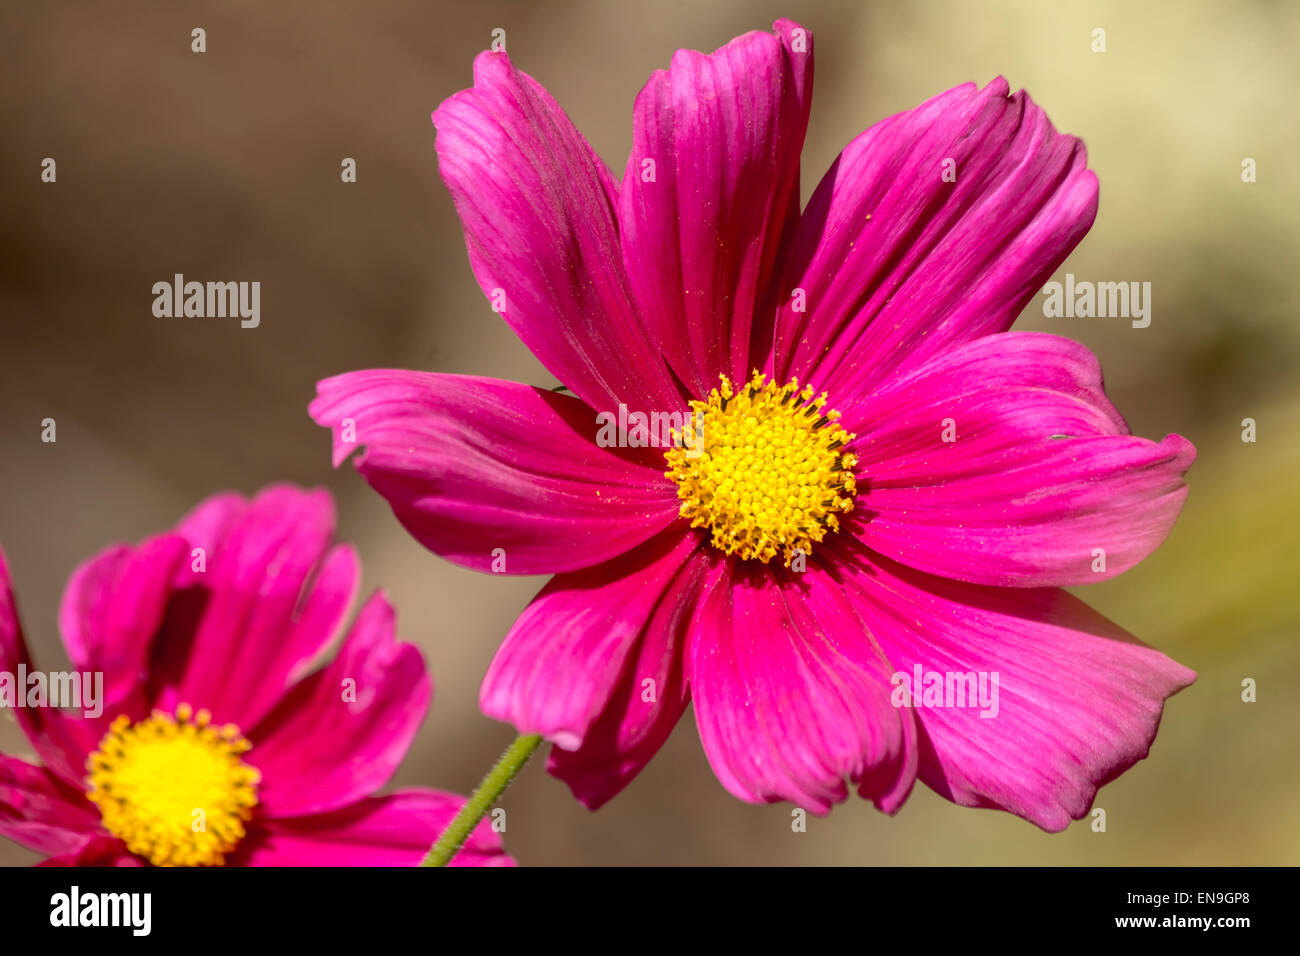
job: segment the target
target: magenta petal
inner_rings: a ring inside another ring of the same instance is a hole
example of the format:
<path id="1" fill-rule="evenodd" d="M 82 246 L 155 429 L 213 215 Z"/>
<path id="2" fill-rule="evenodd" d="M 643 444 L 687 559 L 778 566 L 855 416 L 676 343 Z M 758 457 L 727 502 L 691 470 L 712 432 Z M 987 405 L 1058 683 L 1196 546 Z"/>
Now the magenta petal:
<path id="1" fill-rule="evenodd" d="M 863 396 L 895 370 L 915 367 L 954 344 L 1009 328 L 1021 310 L 1091 226 L 1096 211 L 1097 183 L 1080 140 L 1057 133 L 1042 110 L 1022 91 L 1009 97 L 1006 80 L 999 78 L 980 91 L 968 83 L 938 96 L 916 108 L 878 123 L 849 144 L 820 184 L 803 215 L 781 282 L 783 295 L 798 287 L 806 292 L 806 312 L 795 311 L 795 300 L 786 300 L 777 318 L 775 367 L 781 377 L 809 378 L 842 405 L 852 396 Z"/>
<path id="2" fill-rule="evenodd" d="M 712 573 L 707 552 L 695 551 L 645 625 L 641 636 L 626 652 L 623 667 L 597 718 L 589 725 L 577 750 L 550 749 L 547 771 L 568 784 L 577 800 L 593 811 L 621 792 L 656 754 L 677 725 L 690 699 L 683 666 L 686 636 L 699 599 Z"/>
<path id="3" fill-rule="evenodd" d="M 898 672 L 912 676 L 918 664 L 925 672 L 998 673 L 998 703 L 995 716 L 981 717 L 979 707 L 925 707 L 915 711 L 923 729 L 920 779 L 942 795 L 964 806 L 1001 807 L 1053 832 L 1086 815 L 1098 788 L 1147 755 L 1158 727 L 1165 699 L 1193 682 L 1196 674 L 1140 642 L 1064 591 L 1049 589 L 1001 589 L 951 582 L 908 569 L 847 544 L 842 567 L 851 580 L 850 595 Z"/>
<path id="4" fill-rule="evenodd" d="M 74 719 L 65 712 L 49 707 L 23 707 L 13 711 L 16 720 L 44 766 L 73 788 L 79 788 L 85 775 L 84 764 L 86 754 L 93 749 L 101 736 L 108 714 L 95 721 Z M 4 553 L 0 549 L 0 671 L 16 674 L 21 666 L 30 673 L 36 670 L 24 639 L 12 591 L 10 575 Z"/>
<path id="5" fill-rule="evenodd" d="M 836 580 L 824 569 L 810 563 L 807 572 L 737 567 L 707 598 L 690 641 L 686 667 L 701 740 L 714 771 L 730 793 L 749 802 L 789 801 L 814 813 L 822 814 L 847 797 L 846 777 L 886 812 L 894 812 L 905 800 L 915 779 L 917 751 L 912 714 L 891 706 L 889 680 L 892 669 Z"/>
<path id="6" fill-rule="evenodd" d="M 621 671 L 596 720 L 590 724 L 577 750 L 551 749 L 547 770 L 567 783 L 581 804 L 594 811 L 622 791 L 655 755 L 674 730 L 691 697 L 685 678 L 685 647 L 705 594 L 723 578 L 723 562 L 706 546 L 693 551 L 656 605 L 639 638 L 627 649 Z"/>
<path id="7" fill-rule="evenodd" d="M 515 69 L 505 53 L 485 52 L 474 61 L 474 86 L 445 100 L 433 115 L 440 168 L 464 227 L 471 265 L 486 295 L 537 358 L 579 397 L 598 410 L 615 410 L 620 401 L 643 409 L 677 410 L 683 403 L 657 348 L 651 346 L 631 305 L 621 259 L 614 207 L 617 185 L 601 161 L 548 93 L 535 80 Z"/>
<path id="8" fill-rule="evenodd" d="M 1133 437 L 1104 394 L 1098 362 L 1086 348 L 1065 338 L 1039 333 L 1005 333 L 959 346 L 911 373 L 893 378 L 864 402 L 846 412 L 845 425 L 859 435 L 851 447 L 860 457 L 858 471 L 862 478 L 855 531 L 871 547 L 910 566 L 940 575 L 981 584 L 1022 586 L 1075 585 L 1111 578 L 1138 563 L 1166 538 L 1188 492 L 1183 479 L 1196 454 L 1188 441 L 1174 434 L 1159 443 Z"/>
<path id="9" fill-rule="evenodd" d="M 676 488 L 664 475 L 663 451 L 659 448 L 625 449 L 599 447 L 595 413 L 577 399 L 524 385 L 485 378 L 400 371 L 376 370 L 350 373 L 322 381 L 310 411 L 315 422 L 333 430 L 335 465 L 364 445 L 356 468 L 389 503 L 405 528 L 425 546 L 448 559 L 471 568 L 517 574 L 553 573 L 594 565 L 614 557 L 650 538 L 677 518 Z"/>
<path id="10" fill-rule="evenodd" d="M 326 551 L 334 529 L 334 508 L 328 493 L 274 485 L 218 527 L 185 518 L 180 525 L 192 534 L 219 533 L 220 538 L 190 538 L 191 547 L 202 549 L 202 565 L 188 560 L 178 580 L 193 581 L 195 586 L 176 592 L 155 642 L 151 680 L 156 706 L 169 711 L 181 703 L 209 710 L 218 723 L 233 722 L 246 731 L 272 710 L 294 679 L 335 636 L 356 589 L 359 569 L 350 548 Z"/>
<path id="11" fill-rule="evenodd" d="M 185 539 L 176 534 L 164 534 L 135 547 L 116 544 L 80 566 L 70 578 L 60 607 L 59 624 L 68 653 L 75 670 L 104 673 L 104 706 L 106 710 L 124 709 L 137 713 L 147 709 L 142 675 L 147 671 L 152 644 L 171 594 L 172 580 L 182 560 L 188 565 L 189 548 Z"/>
<path id="12" fill-rule="evenodd" d="M 242 495 L 236 492 L 224 492 L 210 496 L 199 503 L 177 522 L 175 533 L 191 544 L 191 548 L 200 547 L 209 555 L 215 553 L 226 539 L 230 532 L 249 510 L 250 502 Z M 207 586 L 206 567 L 190 560 L 177 569 L 174 586 L 179 589 L 194 585 Z"/>
<path id="13" fill-rule="evenodd" d="M 634 111 L 633 146 L 619 199 L 619 218 L 627 273 L 638 303 L 673 369 L 696 397 L 718 384 L 718 373 L 744 378 L 751 364 L 751 322 L 767 294 L 782 234 L 797 216 L 799 163 L 812 93 L 813 58 L 811 34 L 787 20 L 776 23 L 776 34 L 753 32 L 740 37 L 710 55 L 679 49 L 669 71 L 656 71 L 637 98 Z"/>
<path id="14" fill-rule="evenodd" d="M 82 795 L 44 768 L 31 765 L 19 759 L 0 754 L 0 835 L 15 841 L 39 853 L 57 855 L 78 852 L 94 834 L 102 833 L 99 812 Z"/>
<path id="15" fill-rule="evenodd" d="M 684 678 L 681 632 L 679 628 L 663 627 L 649 632 L 637 648 L 628 671 L 617 684 L 599 717 L 592 723 L 579 748 L 573 751 L 552 747 L 547 761 L 548 772 L 568 784 L 575 798 L 589 810 L 596 810 L 624 790 L 658 752 L 677 725 L 691 697 Z M 680 628 L 686 627 L 686 615 L 680 615 Z"/>
<path id="16" fill-rule="evenodd" d="M 248 837 L 228 863 L 237 866 L 416 866 L 464 803 L 463 797 L 426 789 L 411 789 L 380 797 L 368 798 L 328 814 L 253 824 Z M 449 866 L 514 866 L 514 861 L 502 849 L 500 839 L 486 818 L 479 824 Z"/>
<path id="17" fill-rule="evenodd" d="M 54 856 L 41 862 L 38 866 L 47 867 L 138 867 L 146 865 L 140 858 L 130 853 L 119 839 L 106 836 L 96 836 L 91 838 L 80 848 L 74 851 Z"/>
<path id="18" fill-rule="evenodd" d="M 387 782 L 403 758 L 428 709 L 432 688 L 421 654 L 414 645 L 398 641 L 394 634 L 394 610 L 380 592 L 362 610 L 337 656 L 329 665 L 298 683 L 268 718 L 247 734 L 253 745 L 247 761 L 262 771 L 258 806 L 272 818 L 328 812 L 368 796 Z"/>
<path id="19" fill-rule="evenodd" d="M 638 678 L 662 680 L 652 702 L 617 700 L 614 707 L 629 707 L 627 733 L 633 746 L 666 710 L 680 717 L 680 681 L 675 694 L 669 674 L 679 647 L 673 639 L 682 615 L 688 612 L 702 563 L 697 536 L 674 531 L 664 534 L 629 553 L 600 566 L 555 577 L 520 615 L 495 657 L 480 691 L 480 707 L 487 716 L 513 724 L 521 734 L 540 734 L 567 750 L 576 750 L 633 665 Z M 653 646 L 652 660 L 639 660 L 642 645 Z"/>

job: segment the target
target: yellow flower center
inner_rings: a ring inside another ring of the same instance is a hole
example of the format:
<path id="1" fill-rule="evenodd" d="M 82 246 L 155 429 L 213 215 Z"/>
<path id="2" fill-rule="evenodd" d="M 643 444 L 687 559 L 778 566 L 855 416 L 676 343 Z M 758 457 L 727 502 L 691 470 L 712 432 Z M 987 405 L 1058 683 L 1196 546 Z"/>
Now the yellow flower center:
<path id="1" fill-rule="evenodd" d="M 239 758 L 252 747 L 235 725 L 211 726 L 209 712 L 180 704 L 174 718 L 160 710 L 133 725 L 125 715 L 118 717 L 87 760 L 87 797 L 99 807 L 105 828 L 122 840 L 130 851 L 159 866 L 220 865 L 245 835 L 244 825 L 257 803 L 258 772 Z"/>
<path id="2" fill-rule="evenodd" d="M 812 545 L 840 527 L 837 515 L 851 511 L 856 488 L 853 470 L 858 458 L 842 450 L 855 436 L 838 426 L 839 411 L 824 411 L 826 394 L 815 397 L 811 385 L 800 389 L 797 378 L 782 387 L 766 381 L 756 370 L 749 383 L 737 392 L 725 375 L 706 401 L 691 401 L 693 419 L 683 436 L 673 432 L 678 447 L 664 453 L 670 469 L 665 474 L 678 484 L 679 514 L 694 526 L 710 528 L 713 546 L 728 554 L 767 563 L 780 553 L 788 568 L 797 554 L 809 555 Z"/>

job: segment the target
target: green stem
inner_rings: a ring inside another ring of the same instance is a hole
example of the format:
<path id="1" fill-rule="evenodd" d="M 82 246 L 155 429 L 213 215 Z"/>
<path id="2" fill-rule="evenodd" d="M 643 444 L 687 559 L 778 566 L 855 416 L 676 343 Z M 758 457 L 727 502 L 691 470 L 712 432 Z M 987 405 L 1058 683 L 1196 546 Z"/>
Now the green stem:
<path id="1" fill-rule="evenodd" d="M 444 866 L 455 856 L 479 822 L 488 812 L 527 762 L 542 741 L 541 735 L 525 735 L 517 738 L 505 751 L 443 833 L 438 838 L 420 865 L 429 867 Z"/>

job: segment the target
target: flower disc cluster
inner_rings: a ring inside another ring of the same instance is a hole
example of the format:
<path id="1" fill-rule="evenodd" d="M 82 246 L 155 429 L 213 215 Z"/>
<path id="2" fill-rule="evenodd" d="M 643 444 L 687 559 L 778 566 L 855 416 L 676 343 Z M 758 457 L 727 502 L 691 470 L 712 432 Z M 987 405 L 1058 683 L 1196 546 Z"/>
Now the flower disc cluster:
<path id="1" fill-rule="evenodd" d="M 678 436 L 681 447 L 667 451 L 668 477 L 677 482 L 681 516 L 693 526 L 710 528 L 713 546 L 728 554 L 767 563 L 780 554 L 788 568 L 797 552 L 810 553 L 812 545 L 839 528 L 838 515 L 852 510 L 856 487 L 853 473 L 856 457 L 841 450 L 855 437 L 838 425 L 839 412 L 825 409 L 826 393 L 815 397 L 811 385 L 800 390 L 797 378 L 780 387 L 755 370 L 749 383 L 737 392 L 725 374 L 706 401 L 692 401 L 694 433 Z"/>

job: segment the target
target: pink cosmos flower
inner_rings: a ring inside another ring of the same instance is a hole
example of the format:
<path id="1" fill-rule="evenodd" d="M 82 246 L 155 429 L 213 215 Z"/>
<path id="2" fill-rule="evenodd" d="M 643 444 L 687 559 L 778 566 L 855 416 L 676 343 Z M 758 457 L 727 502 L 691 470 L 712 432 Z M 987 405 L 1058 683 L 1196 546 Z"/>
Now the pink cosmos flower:
<path id="1" fill-rule="evenodd" d="M 102 699 L 79 712 L 7 701 L 43 766 L 0 754 L 0 834 L 49 856 L 44 865 L 410 865 L 418 862 L 464 801 L 455 795 L 419 788 L 374 797 L 399 765 L 427 711 L 432 691 L 419 649 L 394 637 L 394 611 L 381 592 L 367 602 L 331 660 L 326 663 L 359 586 L 360 564 L 351 546 L 330 544 L 335 521 L 328 493 L 278 485 L 249 501 L 232 492 L 205 500 L 173 529 L 137 545 L 111 546 L 75 571 L 63 598 L 58 621 L 73 671 L 102 674 Z M 0 678 L 36 673 L 21 633 L 4 558 L 0 553 Z M 494 832 L 481 826 L 452 865 L 509 865 Z M 21 690 L 27 704 L 39 703 L 30 675 Z"/>
<path id="2" fill-rule="evenodd" d="M 477 57 L 474 84 L 434 112 L 440 167 L 464 226 L 472 269 L 501 316 L 575 397 L 493 379 L 381 369 L 323 380 L 310 414 L 333 432 L 335 465 L 364 445 L 356 466 L 418 541 L 472 569 L 556 575 L 516 621 L 480 691 L 484 713 L 554 741 L 549 768 L 593 809 L 621 790 L 658 750 L 691 700 L 704 750 L 723 786 L 747 802 L 788 800 L 820 814 L 847 797 L 846 779 L 886 813 L 899 808 L 917 778 L 955 803 L 1006 809 L 1053 831 L 1085 815 L 1098 788 L 1148 754 L 1167 698 L 1196 677 L 1057 589 L 1109 578 L 1133 566 L 1164 540 L 1182 505 L 1193 446 L 1174 434 L 1157 443 L 1133 436 L 1104 393 L 1097 359 L 1068 339 L 1007 329 L 1094 221 L 1098 188 L 1080 140 L 1058 133 L 1037 105 L 999 78 L 983 89 L 963 85 L 875 125 L 847 145 L 801 213 L 797 181 L 814 75 L 810 35 L 784 20 L 773 34 L 748 33 L 710 55 L 680 50 L 635 99 L 632 151 L 620 183 L 543 88 L 498 52 Z M 998 679 L 997 708 L 964 706 L 930 694 L 933 673 L 948 687 Z M 678 448 L 660 448 L 655 429 L 673 413 L 692 416 Z"/>

